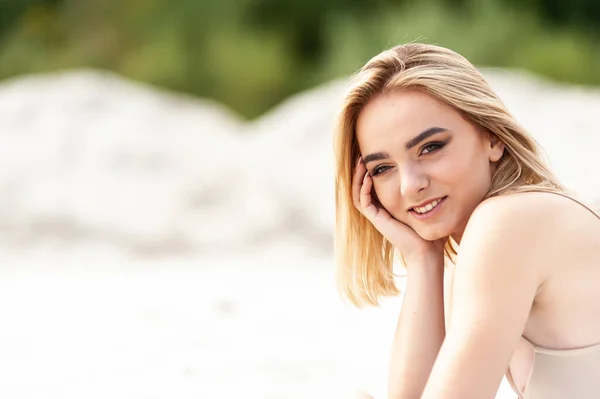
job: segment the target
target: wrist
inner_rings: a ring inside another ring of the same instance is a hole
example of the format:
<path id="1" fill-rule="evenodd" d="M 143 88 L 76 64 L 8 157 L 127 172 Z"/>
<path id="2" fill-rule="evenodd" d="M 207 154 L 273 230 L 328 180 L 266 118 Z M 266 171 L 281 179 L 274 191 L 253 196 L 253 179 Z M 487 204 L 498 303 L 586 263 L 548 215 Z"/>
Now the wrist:
<path id="1" fill-rule="evenodd" d="M 443 292 L 445 273 L 443 258 L 431 257 L 433 258 L 427 258 L 415 259 L 406 269 L 406 274 L 405 287 L 407 291 L 418 292 L 426 292 L 430 300 L 432 299 L 432 292 Z M 439 298 L 443 301 L 442 294 L 441 294 Z"/>
<path id="2" fill-rule="evenodd" d="M 408 269 L 432 269 L 436 270 L 441 269 L 443 270 L 444 264 L 444 253 L 430 253 L 432 252 L 413 256 L 409 258 L 404 259 L 406 263 L 405 266 Z"/>
<path id="3" fill-rule="evenodd" d="M 444 257 L 429 257 L 412 258 L 410 264 L 406 264 L 406 273 L 407 281 L 420 281 L 428 286 L 432 284 L 436 285 L 443 284 L 444 276 Z"/>

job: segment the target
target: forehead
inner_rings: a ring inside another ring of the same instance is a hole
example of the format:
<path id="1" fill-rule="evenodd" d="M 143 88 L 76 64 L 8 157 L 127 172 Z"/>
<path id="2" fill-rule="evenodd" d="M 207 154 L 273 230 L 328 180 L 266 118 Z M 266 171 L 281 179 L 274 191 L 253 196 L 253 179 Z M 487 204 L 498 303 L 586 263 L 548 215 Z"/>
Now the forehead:
<path id="1" fill-rule="evenodd" d="M 372 99 L 361 111 L 358 118 L 356 128 L 357 139 L 361 148 L 392 144 L 397 141 L 404 142 L 429 128 L 434 126 L 456 131 L 469 124 L 458 111 L 424 92 L 413 90 L 403 90 L 379 95 Z"/>

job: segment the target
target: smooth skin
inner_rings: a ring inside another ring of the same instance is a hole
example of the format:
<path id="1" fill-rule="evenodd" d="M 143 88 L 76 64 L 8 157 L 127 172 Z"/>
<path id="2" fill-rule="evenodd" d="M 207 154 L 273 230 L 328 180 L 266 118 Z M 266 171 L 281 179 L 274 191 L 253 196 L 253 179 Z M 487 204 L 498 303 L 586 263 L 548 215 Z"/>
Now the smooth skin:
<path id="1" fill-rule="evenodd" d="M 415 398 L 437 399 L 494 398 L 503 376 L 510 364 L 516 382 L 522 389 L 530 370 L 534 352 L 523 336 L 543 347 L 560 349 L 589 346 L 600 342 L 600 291 L 596 288 L 600 277 L 600 223 L 596 217 L 576 202 L 555 194 L 537 192 L 507 195 L 485 200 L 496 163 L 504 154 L 504 146 L 495 136 L 478 128 L 455 110 L 423 92 L 409 90 L 376 96 L 359 114 L 356 132 L 362 157 L 357 162 L 353 184 L 354 204 L 392 244 L 402 252 L 407 262 L 407 286 L 392 350 L 388 387 L 389 397 L 394 399 Z M 451 235 L 460 245 L 456 266 L 444 269 L 442 242 Z M 411 208 L 437 198 L 445 199 L 432 217 L 420 219 Z M 443 288 L 443 273 L 451 273 L 450 287 Z"/>

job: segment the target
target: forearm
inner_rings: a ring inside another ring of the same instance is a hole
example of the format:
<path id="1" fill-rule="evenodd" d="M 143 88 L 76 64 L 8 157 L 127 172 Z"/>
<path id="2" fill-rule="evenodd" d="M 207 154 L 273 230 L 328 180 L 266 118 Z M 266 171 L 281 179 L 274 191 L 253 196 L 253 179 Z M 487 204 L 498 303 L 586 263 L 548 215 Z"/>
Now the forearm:
<path id="1" fill-rule="evenodd" d="M 444 314 L 443 277 L 443 259 L 420 264 L 411 265 L 408 270 L 405 294 L 393 344 L 392 349 L 388 381 L 388 398 L 393 399 L 405 399 L 420 398 L 425 386 L 445 336 Z"/>

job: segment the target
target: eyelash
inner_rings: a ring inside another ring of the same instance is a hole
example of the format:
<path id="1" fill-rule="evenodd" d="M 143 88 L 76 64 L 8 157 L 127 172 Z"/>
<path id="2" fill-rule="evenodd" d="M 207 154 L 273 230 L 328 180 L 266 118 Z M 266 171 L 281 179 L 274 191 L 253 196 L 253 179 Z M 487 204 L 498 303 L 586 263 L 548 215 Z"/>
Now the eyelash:
<path id="1" fill-rule="evenodd" d="M 427 144 L 422 147 L 420 152 L 419 155 L 427 155 L 435 152 L 439 150 L 444 147 L 446 143 L 442 142 L 432 142 Z M 372 176 L 376 176 L 386 171 L 391 167 L 387 165 L 381 165 L 373 169 Z M 430 149 L 426 152 L 423 151 L 427 149 Z"/>
<path id="2" fill-rule="evenodd" d="M 431 142 L 433 143 L 429 143 L 422 147 L 420 154 L 421 155 L 428 154 L 436 151 L 442 148 L 445 144 L 446 143 L 440 142 Z M 431 147 L 435 147 L 433 149 L 425 153 L 423 153 L 424 150 Z"/>

